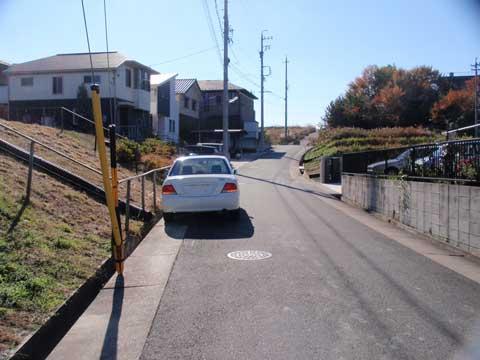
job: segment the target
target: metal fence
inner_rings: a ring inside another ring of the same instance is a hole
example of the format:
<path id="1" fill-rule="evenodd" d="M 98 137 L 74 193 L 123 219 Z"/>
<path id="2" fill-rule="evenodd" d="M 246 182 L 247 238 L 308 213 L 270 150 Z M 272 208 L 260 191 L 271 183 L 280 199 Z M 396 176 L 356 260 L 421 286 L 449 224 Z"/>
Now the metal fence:
<path id="1" fill-rule="evenodd" d="M 343 154 L 343 173 L 382 175 L 405 175 L 409 177 L 426 180 L 460 180 L 473 183 L 480 184 L 480 139 L 448 141 L 431 144 L 418 145 L 406 147 L 362 152 Z"/>
<path id="2" fill-rule="evenodd" d="M 128 237 L 129 231 L 129 223 L 131 215 L 130 210 L 130 206 L 133 199 L 132 196 L 132 183 L 140 182 L 140 204 L 143 211 L 145 211 L 148 206 L 147 201 L 151 199 L 151 209 L 154 214 L 156 214 L 159 208 L 157 201 L 157 192 L 158 188 L 163 182 L 170 167 L 170 166 L 160 167 L 138 175 L 119 180 L 119 190 L 122 190 L 121 184 L 126 184 L 125 197 L 126 201 L 125 218 L 125 231 Z M 150 189 L 146 188 L 150 186 Z"/>

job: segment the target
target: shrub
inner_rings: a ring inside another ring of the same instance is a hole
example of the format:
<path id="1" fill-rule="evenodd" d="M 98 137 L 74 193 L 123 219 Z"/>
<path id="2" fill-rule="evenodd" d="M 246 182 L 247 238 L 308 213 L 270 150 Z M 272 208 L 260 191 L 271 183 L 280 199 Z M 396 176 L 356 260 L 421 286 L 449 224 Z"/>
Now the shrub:
<path id="1" fill-rule="evenodd" d="M 148 154 L 143 156 L 142 155 L 142 160 L 144 167 L 144 171 L 148 171 L 154 169 L 170 165 L 171 163 L 171 159 L 164 156 L 162 156 L 155 154 Z"/>
<path id="2" fill-rule="evenodd" d="M 138 145 L 135 141 L 130 140 L 126 139 L 122 139 L 117 142 L 116 151 L 117 149 L 117 158 L 118 162 L 123 163 L 130 163 L 135 161 L 135 155 Z"/>

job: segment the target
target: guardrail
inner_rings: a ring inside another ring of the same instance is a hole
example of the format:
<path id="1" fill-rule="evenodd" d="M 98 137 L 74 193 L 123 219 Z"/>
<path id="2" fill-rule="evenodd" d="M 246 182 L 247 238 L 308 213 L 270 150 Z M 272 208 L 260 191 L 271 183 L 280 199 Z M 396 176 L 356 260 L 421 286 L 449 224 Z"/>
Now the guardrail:
<path id="1" fill-rule="evenodd" d="M 145 185 L 147 177 L 151 175 L 152 180 L 153 202 L 153 212 L 156 213 L 157 211 L 157 185 L 158 181 L 162 181 L 164 177 L 163 175 L 169 170 L 171 166 L 167 166 L 151 170 L 144 173 L 133 176 L 119 180 L 119 184 L 126 183 L 126 197 L 125 204 L 126 202 L 125 217 L 125 232 L 128 236 L 129 231 L 131 191 L 131 187 L 132 181 L 139 180 L 141 181 L 141 209 L 145 214 L 146 204 L 146 194 Z M 160 176 L 156 175 L 160 173 Z"/>
<path id="2" fill-rule="evenodd" d="M 343 173 L 356 174 L 368 174 L 377 176 L 384 175 L 405 175 L 413 179 L 431 181 L 445 181 L 460 180 L 471 183 L 480 183 L 480 139 L 448 141 L 431 144 L 425 144 L 406 147 L 343 154 Z"/>

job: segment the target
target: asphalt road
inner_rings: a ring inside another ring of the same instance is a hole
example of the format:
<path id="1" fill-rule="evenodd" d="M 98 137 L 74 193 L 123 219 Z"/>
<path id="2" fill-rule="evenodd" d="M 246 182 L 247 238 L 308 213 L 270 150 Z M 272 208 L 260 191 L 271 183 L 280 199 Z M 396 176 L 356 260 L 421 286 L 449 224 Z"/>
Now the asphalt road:
<path id="1" fill-rule="evenodd" d="M 161 301 L 142 355 L 142 359 L 440 359 L 464 358 L 467 351 L 480 342 L 478 329 L 480 324 L 480 285 L 422 256 L 362 224 L 330 205 L 323 194 L 292 170 L 300 154 L 300 146 L 284 146 L 258 160 L 242 166 L 239 171 L 243 213 L 237 222 L 217 216 L 183 217 L 178 223 L 188 226 L 183 244 Z M 271 252 L 272 258 L 256 261 L 239 261 L 228 258 L 227 253 L 237 250 L 261 250 Z"/>

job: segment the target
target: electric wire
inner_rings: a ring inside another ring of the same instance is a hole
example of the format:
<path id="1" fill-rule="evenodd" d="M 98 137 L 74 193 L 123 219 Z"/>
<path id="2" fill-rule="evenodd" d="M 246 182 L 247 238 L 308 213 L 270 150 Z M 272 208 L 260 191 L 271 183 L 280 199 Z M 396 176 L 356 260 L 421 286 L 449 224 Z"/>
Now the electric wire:
<path id="1" fill-rule="evenodd" d="M 85 11 L 84 2 L 85 1 L 81 0 L 82 9 L 84 22 L 85 29 L 87 41 L 89 55 L 90 63 L 92 77 L 92 81 L 93 83 L 94 75 L 93 62 L 92 57 L 90 43 L 89 38 L 88 29 Z"/>
<path id="2" fill-rule="evenodd" d="M 217 54 L 221 65 L 222 64 L 223 64 L 222 54 L 220 48 L 216 33 L 211 16 L 210 11 L 208 4 L 208 0 L 203 0 L 202 2 L 207 21 L 209 27 L 210 35 L 214 43 L 217 50 Z"/>
<path id="3" fill-rule="evenodd" d="M 210 51 L 216 48 L 216 46 L 214 46 L 212 47 L 203 49 L 196 52 L 191 53 L 178 57 L 168 60 L 159 63 L 148 65 L 151 66 L 156 66 L 174 62 L 180 60 L 184 59 L 197 55 Z"/>
<path id="4" fill-rule="evenodd" d="M 110 72 L 109 51 L 108 33 L 107 20 L 106 0 L 103 1 L 104 7 L 104 18 L 105 36 L 106 46 L 107 68 L 107 79 L 108 83 L 109 99 L 110 117 L 109 115 L 110 120 L 110 124 L 113 124 L 113 107 L 112 103 L 111 86 Z M 94 82 L 94 79 L 92 79 L 92 82 Z"/>

